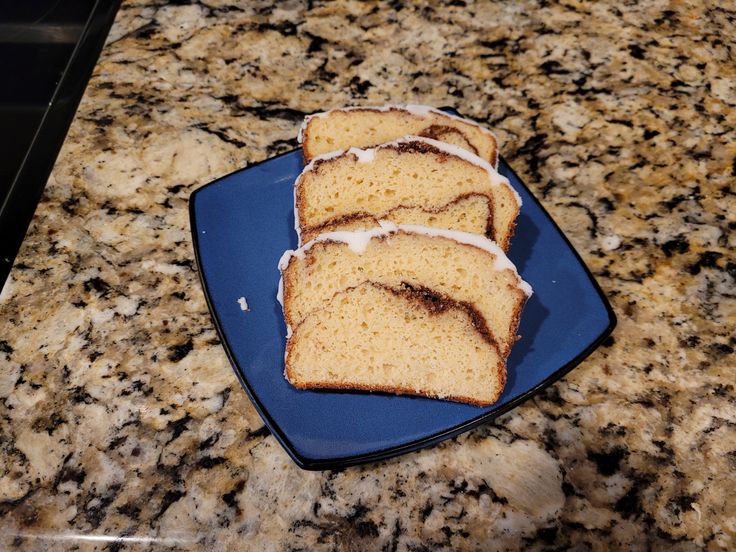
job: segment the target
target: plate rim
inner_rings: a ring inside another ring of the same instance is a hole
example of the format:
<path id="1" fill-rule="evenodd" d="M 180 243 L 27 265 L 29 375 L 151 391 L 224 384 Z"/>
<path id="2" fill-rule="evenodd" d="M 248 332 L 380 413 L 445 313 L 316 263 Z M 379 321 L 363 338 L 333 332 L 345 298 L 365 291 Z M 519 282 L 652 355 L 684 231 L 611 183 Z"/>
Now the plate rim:
<path id="1" fill-rule="evenodd" d="M 302 148 L 295 148 L 231 172 L 195 189 L 189 196 L 189 215 L 195 261 L 199 278 L 214 326 L 233 370 L 241 385 L 266 426 L 300 469 L 313 471 L 343 469 L 351 466 L 384 460 L 428 447 L 461 434 L 493 420 L 515 408 L 562 378 L 594 352 L 607 337 L 611 335 L 617 324 L 617 317 L 608 299 L 589 268 L 563 231 L 536 196 L 520 178 L 508 162 L 499 155 L 515 178 L 523 187 L 561 237 L 583 269 L 605 309 L 609 323 L 594 340 L 571 360 L 538 384 L 496 410 L 483 414 L 440 432 L 399 445 L 364 454 L 326 459 L 316 459 L 300 454 L 258 399 L 237 362 L 224 332 L 218 313 L 214 308 L 208 284 L 202 268 L 199 249 L 199 236 L 195 213 L 195 206 L 198 194 L 208 188 L 243 171 L 252 169 L 264 163 L 293 154 Z"/>

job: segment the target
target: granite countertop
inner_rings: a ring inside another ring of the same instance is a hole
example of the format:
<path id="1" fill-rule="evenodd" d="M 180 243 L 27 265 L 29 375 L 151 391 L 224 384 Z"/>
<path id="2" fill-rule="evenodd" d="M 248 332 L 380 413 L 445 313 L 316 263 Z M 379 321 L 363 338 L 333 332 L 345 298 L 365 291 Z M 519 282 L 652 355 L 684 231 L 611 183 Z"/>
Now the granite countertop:
<path id="1" fill-rule="evenodd" d="M 533 2 L 477 3 L 459 0 L 416 8 L 413 3 L 236 2 L 211 0 L 186 5 L 125 1 L 94 72 L 0 302 L 0 549 L 207 549 L 332 550 L 657 549 L 736 548 L 736 431 L 735 378 L 736 280 L 736 51 L 734 13 L 713 2 Z M 297 129 L 304 114 L 330 107 L 403 101 L 454 106 L 497 131 L 505 157 L 539 197 L 594 272 L 618 315 L 618 328 L 599 350 L 556 385 L 496 421 L 438 446 L 386 462 L 335 472 L 305 472 L 297 468 L 267 431 L 239 385 L 215 333 L 194 266 L 187 211 L 189 193 L 214 178 L 295 147 Z"/>

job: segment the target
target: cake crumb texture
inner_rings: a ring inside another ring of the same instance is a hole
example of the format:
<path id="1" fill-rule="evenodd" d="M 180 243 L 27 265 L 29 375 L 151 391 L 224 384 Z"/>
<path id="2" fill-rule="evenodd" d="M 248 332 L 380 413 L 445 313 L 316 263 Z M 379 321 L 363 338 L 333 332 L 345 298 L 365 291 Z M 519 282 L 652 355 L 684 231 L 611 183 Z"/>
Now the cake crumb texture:
<path id="1" fill-rule="evenodd" d="M 333 152 L 312 160 L 296 180 L 294 193 L 300 233 L 315 234 L 314 229 L 360 214 L 367 214 L 379 218 L 400 208 L 439 210 L 469 194 L 484 194 L 491 200 L 492 214 L 488 221 L 492 229 L 492 237 L 504 250 L 508 250 L 521 204 L 518 194 L 510 185 L 506 178 L 498 174 L 490 164 L 464 150 L 427 138 L 407 137 L 366 150 L 351 148 L 342 153 Z M 460 229 L 460 220 L 454 222 L 452 229 Z M 398 220 L 403 224 L 409 220 Z"/>
<path id="2" fill-rule="evenodd" d="M 373 229 L 366 233 L 323 234 L 314 242 L 307 244 L 280 263 L 283 281 L 285 319 L 289 326 L 296 327 L 311 313 L 320 310 L 336 293 L 367 281 L 391 287 L 411 286 L 427 289 L 471 306 L 480 314 L 476 326 L 481 330 L 490 334 L 502 358 L 506 359 L 517 337 L 516 333 L 524 304 L 531 289 L 518 275 L 513 265 L 494 242 L 474 235 L 460 236 L 484 241 L 494 253 L 452 238 L 453 233 L 424 227 L 401 227 L 415 230 L 387 230 Z M 371 347 L 380 349 L 381 340 L 377 339 Z"/>
<path id="3" fill-rule="evenodd" d="M 451 400 L 482 406 L 494 403 L 503 391 L 506 379 L 505 359 L 500 355 L 494 340 L 475 323 L 479 315 L 470 304 L 458 302 L 429 290 L 405 285 L 393 287 L 365 281 L 354 287 L 345 288 L 332 296 L 320 308 L 309 313 L 296 327 L 286 346 L 286 377 L 296 387 L 306 389 L 353 389 L 414 395 Z"/>

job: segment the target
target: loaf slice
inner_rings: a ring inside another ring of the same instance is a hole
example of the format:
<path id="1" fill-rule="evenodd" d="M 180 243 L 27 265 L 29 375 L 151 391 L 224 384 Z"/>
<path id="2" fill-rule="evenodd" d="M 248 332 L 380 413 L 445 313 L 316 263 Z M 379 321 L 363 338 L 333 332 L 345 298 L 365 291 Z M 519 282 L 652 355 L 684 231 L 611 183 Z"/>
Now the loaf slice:
<path id="1" fill-rule="evenodd" d="M 379 220 L 385 220 L 390 222 L 426 226 L 484 235 L 490 238 L 493 236 L 491 199 L 483 194 L 468 193 L 457 198 L 441 208 L 433 209 L 427 209 L 419 207 L 397 207 L 376 215 L 371 215 L 364 213 L 355 213 L 316 227 L 305 229 L 301 237 L 304 243 L 310 241 L 323 233 L 339 231 L 362 231 L 379 226 Z"/>
<path id="2" fill-rule="evenodd" d="M 347 151 L 338 151 L 315 158 L 307 165 L 295 183 L 295 222 L 299 233 L 306 233 L 311 229 L 334 223 L 356 214 L 378 217 L 397 207 L 421 208 L 431 210 L 440 208 L 466 194 L 483 194 L 490 198 L 492 206 L 492 237 L 504 250 L 508 248 L 522 200 L 505 177 L 499 175 L 489 163 L 463 149 L 435 140 L 418 137 L 406 137 L 369 149 L 352 148 Z"/>
<path id="3" fill-rule="evenodd" d="M 282 275 L 279 298 L 283 305 L 286 322 L 290 328 L 296 327 L 313 312 L 319 311 L 334 296 L 346 288 L 358 286 L 367 280 L 393 288 L 404 286 L 432 290 L 462 304 L 471 306 L 479 315 L 475 321 L 477 327 L 494 340 L 502 357 L 507 357 L 515 341 L 521 310 L 532 291 L 530 286 L 520 278 L 513 264 L 495 243 L 478 235 L 410 225 L 397 225 L 381 221 L 381 227 L 363 232 L 340 232 L 324 234 L 295 251 L 286 251 L 279 264 Z"/>
<path id="4" fill-rule="evenodd" d="M 323 308 L 312 313 L 296 328 L 287 343 L 285 361 L 285 377 L 299 389 L 348 389 L 406 394 L 446 399 L 484 406 L 495 402 L 503 390 L 506 380 L 505 364 L 490 338 L 473 321 L 478 315 L 471 306 L 459 303 L 430 290 L 405 287 L 395 288 L 365 281 L 356 287 L 346 288 L 331 298 Z"/>
<path id="5" fill-rule="evenodd" d="M 417 105 L 388 105 L 380 107 L 354 107 L 331 110 L 306 117 L 299 133 L 299 140 L 303 145 L 304 157 L 308 161 L 319 155 L 336 150 L 343 150 L 352 147 L 370 147 L 408 135 L 418 135 L 443 141 L 460 147 L 480 157 L 496 167 L 498 163 L 498 150 L 497 139 L 493 133 L 474 122 L 427 106 Z"/>

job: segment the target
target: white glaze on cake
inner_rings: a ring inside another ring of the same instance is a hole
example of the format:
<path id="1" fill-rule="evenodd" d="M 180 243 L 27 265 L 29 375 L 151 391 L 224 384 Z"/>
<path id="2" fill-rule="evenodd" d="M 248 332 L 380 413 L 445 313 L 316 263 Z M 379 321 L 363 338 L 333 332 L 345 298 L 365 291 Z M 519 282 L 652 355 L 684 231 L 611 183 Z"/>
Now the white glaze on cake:
<path id="1" fill-rule="evenodd" d="M 361 255 L 366 249 L 371 240 L 377 237 L 386 236 L 399 232 L 414 234 L 419 234 L 431 237 L 441 237 L 478 248 L 494 255 L 493 269 L 498 271 L 511 270 L 519 280 L 519 287 L 529 298 L 533 292 L 532 287 L 520 277 L 515 266 L 496 243 L 481 235 L 463 232 L 416 225 L 397 225 L 393 222 L 382 220 L 377 227 L 364 231 L 342 231 L 325 233 L 320 235 L 296 250 L 287 250 L 280 259 L 278 266 L 282 274 L 293 256 L 304 260 L 306 252 L 317 243 L 325 241 L 341 242 L 346 244 L 350 250 Z M 279 283 L 279 302 L 283 305 L 283 276 Z"/>
<path id="2" fill-rule="evenodd" d="M 278 286 L 277 295 L 276 297 L 278 302 L 283 306 L 283 279 L 280 279 L 279 282 Z M 279 269 L 280 271 L 284 270 L 281 267 L 281 263 L 284 257 L 283 258 L 283 254 L 282 257 L 279 262 Z M 287 250 L 285 254 L 289 252 L 294 250 Z M 284 266 L 288 266 L 288 263 Z"/>
<path id="3" fill-rule="evenodd" d="M 297 205 L 297 199 L 296 195 L 297 185 L 296 185 L 303 172 L 299 176 L 294 183 L 293 188 L 293 205 L 294 223 L 294 227 L 297 237 L 297 243 L 300 244 L 302 240 L 301 239 L 301 234 L 299 220 L 299 213 Z"/>
<path id="4" fill-rule="evenodd" d="M 282 313 L 284 316 L 284 320 L 287 320 L 284 311 L 284 306 L 283 291 L 284 287 L 283 282 L 283 275 L 281 275 L 279 279 L 277 295 L 276 297 L 278 301 L 282 308 Z M 289 339 L 293 332 L 291 326 L 286 322 L 286 338 Z M 279 268 L 281 264 L 281 260 L 279 266 Z"/>
<path id="5" fill-rule="evenodd" d="M 359 163 L 368 163 L 373 161 L 375 157 L 375 149 L 370 149 L 350 148 L 347 152 L 356 155 L 357 159 Z"/>

